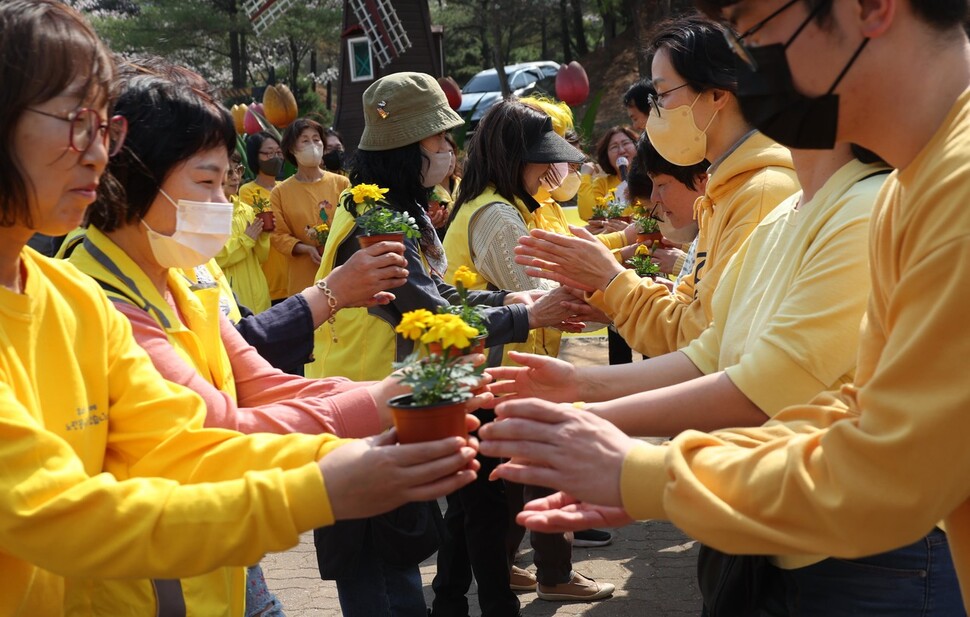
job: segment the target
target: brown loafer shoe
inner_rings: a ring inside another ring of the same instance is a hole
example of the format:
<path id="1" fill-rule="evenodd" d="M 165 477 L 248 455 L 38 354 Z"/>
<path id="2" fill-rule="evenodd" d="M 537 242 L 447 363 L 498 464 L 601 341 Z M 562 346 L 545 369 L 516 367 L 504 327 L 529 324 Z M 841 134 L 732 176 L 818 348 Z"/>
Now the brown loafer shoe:
<path id="1" fill-rule="evenodd" d="M 537 594 L 540 599 L 551 601 L 575 601 L 584 602 L 600 600 L 610 597 L 616 588 L 613 584 L 605 583 L 598 583 L 578 573 L 573 570 L 570 581 L 556 585 L 537 584 Z"/>
<path id="2" fill-rule="evenodd" d="M 520 567 L 514 565 L 511 567 L 510 580 L 510 589 L 517 591 L 535 591 L 537 586 L 537 580 L 534 574 Z"/>

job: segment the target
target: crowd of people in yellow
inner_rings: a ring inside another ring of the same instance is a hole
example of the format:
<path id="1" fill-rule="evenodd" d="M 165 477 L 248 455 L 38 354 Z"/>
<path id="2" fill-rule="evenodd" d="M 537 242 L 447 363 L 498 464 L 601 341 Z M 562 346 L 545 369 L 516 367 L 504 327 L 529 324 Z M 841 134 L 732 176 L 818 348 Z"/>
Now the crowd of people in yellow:
<path id="1" fill-rule="evenodd" d="M 501 101 L 488 110 L 461 152 L 449 133 L 464 126 L 433 76 L 407 72 L 381 76 L 362 95 L 365 129 L 351 156 L 339 133 L 305 117 L 282 132 L 249 135 L 241 152 L 231 116 L 202 76 L 160 58 L 113 56 L 80 13 L 58 0 L 8 0 L 0 5 L 0 265 L 0 579 L 0 615 L 283 615 L 257 564 L 266 552 L 286 550 L 313 529 L 321 578 L 334 580 L 347 617 L 466 617 L 472 579 L 485 617 L 518 617 L 517 590 L 534 589 L 542 600 L 591 602 L 610 598 L 615 586 L 573 570 L 570 542 L 607 543 L 610 528 L 641 519 L 667 519 L 703 544 L 697 566 L 705 616 L 964 616 L 970 592 L 970 504 L 960 416 L 970 407 L 961 271 L 970 265 L 970 49 L 967 0 L 697 0 L 699 12 L 659 24 L 646 49 L 652 79 L 636 82 L 623 99 L 634 126 L 606 130 L 591 161 L 579 148 L 570 108 L 542 96 Z M 408 311 L 444 311 L 473 306 L 486 351 L 466 358 L 486 369 L 462 404 L 471 436 L 398 444 L 389 400 L 410 391 L 396 370 L 416 349 L 397 327 Z M 643 361 L 579 368 L 557 358 L 561 335 L 592 323 L 612 324 L 611 341 L 644 355 Z M 404 239 L 364 239 L 364 186 L 409 227 Z M 438 552 L 432 606 L 425 604 L 418 563 Z M 526 528 L 534 551 L 535 572 L 512 563 Z M 572 225 L 564 207 L 574 203 L 585 225 Z M 659 447 L 639 436 L 670 437 Z"/>

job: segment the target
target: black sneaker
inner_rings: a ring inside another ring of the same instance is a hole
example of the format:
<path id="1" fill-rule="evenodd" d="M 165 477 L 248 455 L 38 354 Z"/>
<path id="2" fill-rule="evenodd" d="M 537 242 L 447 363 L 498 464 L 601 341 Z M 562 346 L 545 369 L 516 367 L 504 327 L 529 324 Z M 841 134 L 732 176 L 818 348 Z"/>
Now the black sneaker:
<path id="1" fill-rule="evenodd" d="M 595 529 L 590 529 L 582 531 L 578 531 L 574 533 L 573 546 L 580 547 L 600 547 L 609 545 L 613 542 L 613 537 L 611 533 L 606 531 Z"/>

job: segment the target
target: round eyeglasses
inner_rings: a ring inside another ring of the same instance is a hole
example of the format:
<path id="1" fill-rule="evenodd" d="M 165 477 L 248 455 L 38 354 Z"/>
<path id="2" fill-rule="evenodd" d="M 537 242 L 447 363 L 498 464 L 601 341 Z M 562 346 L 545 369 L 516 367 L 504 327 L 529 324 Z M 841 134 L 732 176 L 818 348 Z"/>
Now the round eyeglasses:
<path id="1" fill-rule="evenodd" d="M 117 115 L 111 118 L 106 122 L 102 122 L 101 116 L 94 109 L 82 108 L 71 112 L 64 116 L 28 107 L 29 111 L 69 123 L 69 145 L 72 150 L 81 154 L 87 152 L 96 137 L 100 132 L 100 137 L 107 148 L 109 156 L 114 156 L 119 152 L 123 145 L 127 131 L 127 121 L 123 116 Z"/>

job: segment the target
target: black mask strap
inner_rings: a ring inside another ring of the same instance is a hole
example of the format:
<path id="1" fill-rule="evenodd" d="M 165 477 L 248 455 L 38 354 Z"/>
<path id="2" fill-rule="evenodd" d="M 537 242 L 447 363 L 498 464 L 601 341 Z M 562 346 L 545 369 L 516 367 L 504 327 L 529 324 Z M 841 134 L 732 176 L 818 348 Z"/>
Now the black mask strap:
<path id="1" fill-rule="evenodd" d="M 845 67 L 832 85 L 827 94 L 831 95 L 853 65 L 863 50 L 871 39 L 865 37 L 864 39 Z"/>

